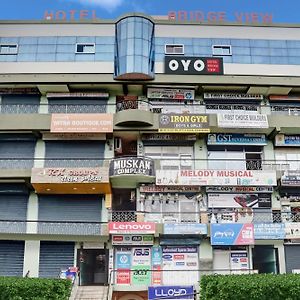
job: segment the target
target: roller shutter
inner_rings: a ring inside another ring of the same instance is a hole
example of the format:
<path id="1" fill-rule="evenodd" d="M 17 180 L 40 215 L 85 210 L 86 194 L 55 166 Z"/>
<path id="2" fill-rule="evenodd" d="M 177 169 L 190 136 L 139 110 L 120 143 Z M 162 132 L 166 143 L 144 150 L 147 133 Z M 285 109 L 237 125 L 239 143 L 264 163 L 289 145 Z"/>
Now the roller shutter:
<path id="1" fill-rule="evenodd" d="M 288 273 L 292 273 L 292 270 L 295 269 L 300 269 L 300 245 L 285 245 L 285 254 L 286 268 L 286 272 Z"/>
<path id="2" fill-rule="evenodd" d="M 23 276 L 23 270 L 24 250 L 24 241 L 0 241 L 0 276 Z"/>
<path id="3" fill-rule="evenodd" d="M 39 272 L 39 277 L 48 278 L 58 278 L 59 276 L 60 270 L 66 269 L 66 268 L 74 265 L 74 250 L 75 244 L 72 242 L 55 242 L 41 241 L 40 248 Z"/>
<path id="4" fill-rule="evenodd" d="M 1 104 L 1 112 L 4 113 L 8 114 L 10 113 L 14 114 L 19 113 L 38 113 L 39 106 L 40 100 L 40 96 L 35 94 L 33 95 L 2 95 Z"/>
<path id="5" fill-rule="evenodd" d="M 105 147 L 105 143 L 97 141 L 45 141 L 46 152 L 46 156 L 45 167 L 97 167 L 102 166 L 103 162 Z"/>

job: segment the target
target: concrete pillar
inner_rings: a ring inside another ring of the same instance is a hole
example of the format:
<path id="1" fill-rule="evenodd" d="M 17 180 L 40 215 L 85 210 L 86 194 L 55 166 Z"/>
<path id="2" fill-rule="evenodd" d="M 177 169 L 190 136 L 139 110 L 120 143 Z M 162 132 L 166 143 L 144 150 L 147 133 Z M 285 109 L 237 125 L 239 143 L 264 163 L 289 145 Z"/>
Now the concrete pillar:
<path id="1" fill-rule="evenodd" d="M 35 241 L 31 240 L 26 240 L 25 242 L 24 257 L 23 272 L 23 276 L 25 276 L 29 270 L 29 277 L 38 277 L 39 275 L 39 264 L 40 246 L 40 242 L 39 240 Z"/>
<path id="2" fill-rule="evenodd" d="M 195 161 L 195 169 L 207 169 L 207 157 L 208 159 L 207 152 L 207 148 L 206 143 L 204 138 L 201 139 L 196 141 L 194 145 L 194 156 L 196 160 Z"/>
<path id="3" fill-rule="evenodd" d="M 44 167 L 45 149 L 45 142 L 42 140 L 38 140 L 36 144 L 34 158 L 34 167 L 37 168 L 42 168 Z"/>
<path id="4" fill-rule="evenodd" d="M 47 114 L 48 112 L 48 100 L 46 96 L 41 96 L 40 101 L 39 113 L 42 114 Z"/>
<path id="5" fill-rule="evenodd" d="M 27 209 L 27 220 L 34 221 L 38 220 L 38 195 L 33 192 L 31 192 L 31 193 L 28 200 Z M 37 233 L 37 222 L 28 222 L 27 224 L 27 228 L 26 232 L 29 233 Z"/>

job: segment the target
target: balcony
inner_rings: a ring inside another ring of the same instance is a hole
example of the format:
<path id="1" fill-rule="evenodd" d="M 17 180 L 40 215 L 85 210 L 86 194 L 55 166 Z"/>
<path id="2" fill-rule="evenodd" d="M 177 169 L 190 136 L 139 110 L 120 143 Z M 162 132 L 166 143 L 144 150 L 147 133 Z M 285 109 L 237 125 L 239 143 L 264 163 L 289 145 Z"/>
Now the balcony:
<path id="1" fill-rule="evenodd" d="M 59 221 L 31 221 L 9 220 L 0 220 L 0 234 L 30 234 L 53 235 L 67 235 L 90 236 L 100 236 L 106 235 L 106 224 L 101 222 L 89 222 Z"/>

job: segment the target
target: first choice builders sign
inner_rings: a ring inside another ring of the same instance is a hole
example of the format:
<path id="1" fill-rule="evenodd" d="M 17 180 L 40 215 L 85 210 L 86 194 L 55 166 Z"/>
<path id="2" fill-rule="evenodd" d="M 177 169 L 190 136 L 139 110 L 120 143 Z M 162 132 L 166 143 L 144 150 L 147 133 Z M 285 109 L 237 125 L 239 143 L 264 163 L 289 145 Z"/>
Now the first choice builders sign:
<path id="1" fill-rule="evenodd" d="M 223 68 L 223 58 L 202 57 L 198 57 L 176 56 L 165 56 L 165 74 L 188 75 L 224 75 Z"/>

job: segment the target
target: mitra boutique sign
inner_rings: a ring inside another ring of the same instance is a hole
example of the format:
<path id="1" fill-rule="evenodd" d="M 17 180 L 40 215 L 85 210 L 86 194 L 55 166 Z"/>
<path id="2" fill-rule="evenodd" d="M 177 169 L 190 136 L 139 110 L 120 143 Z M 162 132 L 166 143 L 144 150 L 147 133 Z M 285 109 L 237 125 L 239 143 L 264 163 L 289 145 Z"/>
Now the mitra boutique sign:
<path id="1" fill-rule="evenodd" d="M 223 58 L 199 57 L 175 56 L 165 56 L 165 74 L 188 75 L 223 75 Z"/>
<path id="2" fill-rule="evenodd" d="M 158 132 L 175 133 L 181 133 L 210 132 L 209 125 L 209 115 L 191 114 L 186 115 L 180 114 L 161 114 L 159 117 L 159 127 Z"/>
<path id="3" fill-rule="evenodd" d="M 51 126 L 50 133 L 77 133 L 79 132 L 83 133 L 108 133 L 113 132 L 113 114 L 52 114 L 51 121 Z"/>
<path id="4" fill-rule="evenodd" d="M 240 170 L 171 170 L 156 170 L 156 185 L 169 185 L 208 186 L 277 186 L 276 175 L 276 171 L 262 171 Z"/>
<path id="5" fill-rule="evenodd" d="M 226 113 L 224 114 L 218 114 L 217 117 L 218 123 L 218 127 L 225 128 L 269 128 L 267 115 L 263 114 L 240 114 L 230 113 Z"/>
<path id="6" fill-rule="evenodd" d="M 125 158 L 120 158 L 112 160 L 110 164 L 109 174 L 110 176 L 127 175 L 141 175 L 154 176 L 155 174 L 154 165 L 154 161 L 153 160 L 149 158 L 139 157 L 123 157 Z"/>

